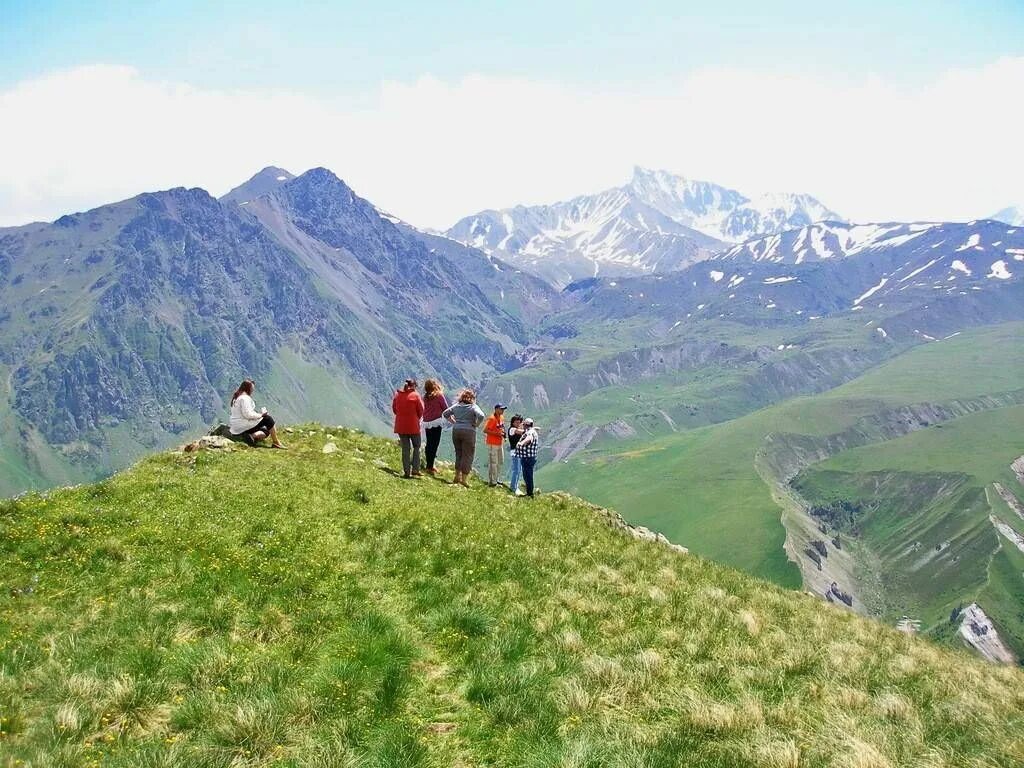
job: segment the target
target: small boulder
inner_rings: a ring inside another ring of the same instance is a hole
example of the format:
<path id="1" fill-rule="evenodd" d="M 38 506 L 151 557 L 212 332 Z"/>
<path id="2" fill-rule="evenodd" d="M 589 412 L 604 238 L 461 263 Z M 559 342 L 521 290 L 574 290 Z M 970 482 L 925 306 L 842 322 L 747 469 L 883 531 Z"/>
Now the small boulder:
<path id="1" fill-rule="evenodd" d="M 324 446 L 321 453 L 327 454 L 331 454 L 335 453 L 339 450 L 337 445 L 333 442 L 327 442 Z"/>

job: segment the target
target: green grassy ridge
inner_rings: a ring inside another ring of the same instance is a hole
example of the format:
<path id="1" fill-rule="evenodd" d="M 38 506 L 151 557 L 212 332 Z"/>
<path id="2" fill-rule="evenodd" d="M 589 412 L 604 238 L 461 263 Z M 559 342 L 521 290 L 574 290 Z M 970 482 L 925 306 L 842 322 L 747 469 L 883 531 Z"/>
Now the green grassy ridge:
<path id="1" fill-rule="evenodd" d="M 308 427 L 290 435 L 292 451 L 252 450 L 158 455 L 103 483 L 28 496 L 0 505 L 0 582 L 11 586 L 0 598 L 0 766 L 477 766 L 1011 766 L 1024 758 L 1024 678 L 1018 669 L 992 667 L 710 562 L 625 536 L 609 527 L 594 507 L 558 494 L 525 501 L 478 485 L 468 491 L 434 479 L 406 482 L 394 476 L 399 457 L 394 444 L 347 430 Z M 324 455 L 327 440 L 341 450 Z"/>
<path id="2" fill-rule="evenodd" d="M 840 386 L 821 394 L 795 398 L 722 423 L 646 439 L 601 442 L 564 462 L 548 464 L 539 472 L 543 482 L 619 510 L 631 522 L 647 525 L 703 555 L 788 586 L 799 585 L 799 574 L 782 549 L 785 536 L 780 509 L 754 463 L 767 435 L 788 433 L 823 438 L 853 427 L 858 420 L 901 406 L 984 396 L 1018 389 L 1024 377 L 1024 323 L 1014 322 L 965 332 L 954 338 L 918 346 Z"/>
<path id="3" fill-rule="evenodd" d="M 179 405 L 159 406 L 162 418 L 172 417 L 179 426 L 169 429 L 156 419 L 122 422 L 72 444 L 54 446 L 12 409 L 9 391 L 2 387 L 10 370 L 0 366 L 0 497 L 62 485 L 94 481 L 123 468 L 156 450 L 162 450 L 181 443 L 183 434 L 206 427 L 206 421 L 197 409 L 189 409 Z M 282 346 L 269 362 L 267 375 L 257 381 L 257 399 L 284 422 L 302 418 L 328 423 L 343 423 L 377 434 L 388 434 L 390 425 L 369 406 L 371 399 L 367 387 L 355 380 L 341 363 L 326 361 L 314 351 L 303 354 L 301 339 L 291 338 L 292 346 Z M 229 403 L 225 399 L 222 420 L 227 420 Z"/>

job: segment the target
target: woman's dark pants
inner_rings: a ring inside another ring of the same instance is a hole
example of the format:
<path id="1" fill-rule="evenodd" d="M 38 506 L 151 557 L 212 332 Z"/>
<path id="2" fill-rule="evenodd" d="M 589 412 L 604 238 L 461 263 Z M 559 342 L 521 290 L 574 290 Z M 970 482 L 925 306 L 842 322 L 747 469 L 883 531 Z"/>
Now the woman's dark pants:
<path id="1" fill-rule="evenodd" d="M 425 429 L 426 441 L 426 469 L 433 470 L 437 453 L 443 430 L 441 426 Z"/>

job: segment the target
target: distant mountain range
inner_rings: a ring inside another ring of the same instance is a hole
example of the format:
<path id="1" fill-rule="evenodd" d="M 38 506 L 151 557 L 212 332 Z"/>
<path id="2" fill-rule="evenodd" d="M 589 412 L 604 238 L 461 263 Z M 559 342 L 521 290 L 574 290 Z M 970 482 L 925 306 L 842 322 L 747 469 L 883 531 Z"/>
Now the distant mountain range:
<path id="1" fill-rule="evenodd" d="M 487 212 L 461 222 L 446 235 L 420 231 L 367 201 L 331 172 L 319 167 L 298 175 L 270 166 L 218 199 L 199 188 L 148 193 L 48 222 L 0 230 L 0 495 L 95 478 L 202 431 L 225 416 L 228 396 L 243 376 L 257 379 L 257 399 L 286 422 L 314 419 L 388 433 L 392 389 L 407 376 L 437 375 L 451 390 L 467 383 L 539 419 L 544 433 L 542 484 L 577 489 L 600 504 L 613 498 L 622 511 L 704 554 L 785 584 L 852 599 L 854 607 L 896 620 L 907 611 L 938 629 L 960 602 L 976 601 L 984 578 L 967 571 L 940 599 L 907 582 L 871 585 L 878 571 L 869 553 L 855 562 L 864 517 L 825 532 L 803 507 L 783 514 L 763 483 L 788 496 L 793 473 L 832 453 L 987 410 L 1022 407 L 1019 329 L 1024 317 L 1024 225 L 996 221 L 851 224 L 806 195 L 749 197 L 716 185 L 638 169 L 626 186 L 556 205 Z M 920 383 L 913 367 L 876 392 L 900 389 L 900 406 L 855 392 L 836 409 L 827 403 L 833 390 L 926 344 L 933 349 L 918 358 L 934 361 L 982 327 L 988 365 L 978 369 L 969 343 L 948 362 L 959 367 L 946 387 L 937 373 Z M 1023 535 L 1016 520 L 978 491 L 968 540 L 980 542 L 983 557 L 1005 557 L 997 536 Z M 1009 464 L 1021 454 L 1011 410 L 995 442 L 978 432 L 976 444 L 990 447 L 999 495 L 1017 486 Z M 1024 656 L 1024 624 L 1006 586 L 994 580 L 983 602 L 1007 641 Z M 887 567 L 918 573 L 903 550 L 945 551 L 953 533 L 918 534 L 902 534 Z M 960 502 L 929 507 L 942 526 L 961 520 Z M 922 585 L 960 571 L 937 558 L 921 575 Z M 801 402 L 818 396 L 828 424 L 805 422 Z M 916 479 L 908 476 L 899 503 L 917 511 Z M 815 505 L 853 504 L 852 496 L 818 496 Z M 955 543 L 949 563 L 968 562 L 970 554 Z M 971 468 L 955 453 L 943 472 Z M 841 420 L 855 412 L 866 426 Z M 932 453 L 917 456 L 930 472 Z"/>
<path id="2" fill-rule="evenodd" d="M 0 495 L 29 487 L 92 477 L 223 417 L 226 396 L 243 376 L 255 376 L 281 416 L 311 414 L 380 430 L 393 385 L 409 374 L 437 374 L 446 380 L 472 383 L 518 364 L 516 356 L 529 340 L 528 325 L 553 308 L 559 297 L 549 285 L 523 275 L 475 250 L 452 244 L 439 250 L 430 237 L 397 223 L 361 198 L 332 173 L 319 167 L 297 176 L 269 167 L 219 200 L 200 189 L 176 189 L 143 195 L 47 223 L 0 229 L 0 448 Z"/>
<path id="3" fill-rule="evenodd" d="M 559 287 L 587 277 L 634 275 L 674 271 L 701 260 L 724 248 L 726 244 L 806 225 L 819 220 L 843 221 L 842 217 L 809 195 L 777 193 L 753 197 L 709 182 L 690 180 L 666 172 L 636 168 L 628 185 L 554 204 L 484 211 L 459 221 L 445 233 L 455 240 L 480 249 L 537 274 Z"/>

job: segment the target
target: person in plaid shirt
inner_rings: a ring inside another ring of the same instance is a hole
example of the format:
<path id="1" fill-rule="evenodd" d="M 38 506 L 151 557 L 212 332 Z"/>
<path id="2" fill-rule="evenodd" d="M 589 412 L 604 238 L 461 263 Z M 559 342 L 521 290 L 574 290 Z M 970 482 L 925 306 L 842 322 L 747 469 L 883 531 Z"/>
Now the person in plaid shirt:
<path id="1" fill-rule="evenodd" d="M 527 418 L 522 422 L 525 431 L 515 447 L 515 455 L 520 459 L 523 477 L 526 485 L 526 494 L 529 498 L 534 496 L 534 473 L 539 445 L 539 435 L 536 429 L 532 418 Z"/>

